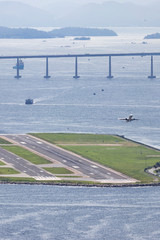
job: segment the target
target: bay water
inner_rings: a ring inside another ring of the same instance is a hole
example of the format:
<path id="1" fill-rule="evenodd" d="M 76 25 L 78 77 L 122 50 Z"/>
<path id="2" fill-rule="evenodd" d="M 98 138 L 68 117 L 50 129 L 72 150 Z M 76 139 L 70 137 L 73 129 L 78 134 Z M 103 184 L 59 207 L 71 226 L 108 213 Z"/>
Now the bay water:
<path id="1" fill-rule="evenodd" d="M 77 239 L 82 240 L 116 240 L 120 239 L 127 240 L 159 240 L 160 232 L 159 228 L 160 208 L 160 188 L 154 187 L 128 188 L 96 188 L 74 187 L 42 186 L 14 185 L 0 185 L 0 240 L 27 240 L 31 239 L 36 240 L 73 240 Z"/>
<path id="2" fill-rule="evenodd" d="M 96 58 L 78 58 L 78 67 L 79 79 L 73 79 L 74 74 L 74 59 L 70 58 L 54 59 L 49 59 L 49 69 L 50 79 L 44 79 L 45 71 L 45 59 L 23 59 L 25 65 L 24 70 L 20 72 L 22 79 L 15 79 L 16 72 L 13 68 L 16 62 L 12 59 L 8 60 L 1 60 L 0 69 L 0 134 L 38 132 L 68 132 L 114 134 L 118 134 L 160 149 L 160 57 L 154 57 L 154 75 L 158 76 L 154 79 L 148 79 L 150 72 L 150 57 L 112 57 L 112 71 L 113 79 L 107 79 L 108 71 L 108 58 Z M 160 215 L 159 202 L 160 187 L 132 188 L 85 188 L 48 186 L 0 185 L 0 240 L 57 239 L 91 239 L 102 240 L 133 239 L 142 240 L 159 239 L 159 219 Z M 160 40 L 143 40 L 146 34 L 158 32 L 160 28 L 111 28 L 118 33 L 118 37 L 94 37 L 89 41 L 75 41 L 73 37 L 61 39 L 18 40 L 0 39 L 0 55 L 24 55 L 88 53 L 159 52 Z M 140 120 L 128 123 L 117 119 L 127 117 L 129 113 Z M 28 96 L 34 99 L 34 105 L 25 105 L 25 100 Z"/>

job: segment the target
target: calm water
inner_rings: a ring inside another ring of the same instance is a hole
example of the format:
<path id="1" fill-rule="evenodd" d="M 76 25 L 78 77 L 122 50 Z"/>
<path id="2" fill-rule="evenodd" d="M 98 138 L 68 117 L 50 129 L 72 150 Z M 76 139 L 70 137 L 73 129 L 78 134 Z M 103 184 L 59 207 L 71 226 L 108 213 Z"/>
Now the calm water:
<path id="1" fill-rule="evenodd" d="M 74 59 L 49 59 L 49 72 L 52 78 L 48 80 L 44 79 L 45 71 L 45 60 L 41 59 L 24 59 L 25 69 L 21 72 L 22 78 L 18 80 L 14 78 L 16 72 L 12 68 L 15 64 L 15 60 L 1 60 L 0 70 L 1 74 L 0 79 L 0 109 L 1 115 L 0 122 L 1 128 L 0 133 L 50 132 L 79 132 L 108 133 L 119 134 L 160 148 L 160 100 L 159 96 L 160 88 L 159 56 L 154 58 L 154 72 L 157 78 L 153 80 L 147 78 L 150 73 L 150 57 L 124 57 L 118 58 L 116 57 L 112 59 L 112 72 L 115 77 L 111 80 L 107 79 L 108 71 L 108 58 L 85 58 L 79 59 L 79 74 L 81 78 L 77 80 L 73 79 L 74 71 Z M 144 36 L 148 33 L 160 31 L 160 29 L 142 28 L 118 28 L 114 29 L 119 33 L 119 37 L 102 37 L 92 38 L 91 41 L 74 41 L 73 38 L 40 40 L 0 40 L 0 49 L 1 55 L 34 54 L 89 53 L 128 52 L 140 52 L 159 51 L 160 40 L 147 40 L 148 44 L 142 44 Z M 118 118 L 127 116 L 131 113 L 140 120 L 130 123 L 119 121 Z M 34 98 L 35 104 L 27 107 L 24 103 L 27 97 Z"/>
<path id="2" fill-rule="evenodd" d="M 159 228 L 160 208 L 160 188 L 155 187 L 145 188 L 87 188 L 44 186 L 30 186 L 22 185 L 20 186 L 0 185 L 0 226 L 1 240 L 26 240 L 30 239 L 39 240 L 73 240 L 77 239 L 82 240 L 116 240 L 120 239 L 127 240 L 159 240 L 160 232 Z"/>
<path id="3" fill-rule="evenodd" d="M 74 71 L 74 59 L 55 59 L 49 60 L 49 71 L 52 78 L 48 80 L 44 79 L 45 71 L 45 60 L 34 60 L 24 59 L 25 69 L 21 72 L 22 78 L 18 80 L 14 78 L 15 72 L 12 67 L 16 64 L 14 60 L 1 60 L 0 71 L 0 110 L 1 114 L 0 121 L 0 133 L 55 132 L 82 132 L 119 134 L 151 145 L 160 148 L 160 84 L 159 57 L 154 57 L 154 72 L 157 78 L 153 80 L 147 78 L 150 73 L 150 57 L 128 57 L 118 58 L 114 57 L 112 61 L 112 67 L 114 78 L 110 80 L 106 78 L 108 74 L 108 58 L 79 59 L 79 74 L 81 78 L 77 80 L 73 79 Z M 160 234 L 159 227 L 160 208 L 159 203 L 160 188 L 106 188 L 71 188 L 69 187 L 0 185 L 0 240 L 26 240 L 31 239 L 36 240 L 45 239 L 66 240 L 79 239 L 112 240 L 123 239 L 142 240 L 159 239 Z M 0 40 L 0 55 L 7 55 L 30 54 L 93 53 L 134 52 L 142 52 L 159 51 L 160 40 L 147 40 L 147 44 L 142 44 L 144 36 L 149 33 L 160 32 L 158 28 L 115 28 L 120 36 L 107 38 L 93 38 L 89 41 L 74 41 L 73 38 L 41 40 Z M 125 117 L 132 113 L 139 121 L 128 123 L 118 120 L 119 117 Z M 24 104 L 26 98 L 32 97 L 36 104 L 29 106 Z"/>

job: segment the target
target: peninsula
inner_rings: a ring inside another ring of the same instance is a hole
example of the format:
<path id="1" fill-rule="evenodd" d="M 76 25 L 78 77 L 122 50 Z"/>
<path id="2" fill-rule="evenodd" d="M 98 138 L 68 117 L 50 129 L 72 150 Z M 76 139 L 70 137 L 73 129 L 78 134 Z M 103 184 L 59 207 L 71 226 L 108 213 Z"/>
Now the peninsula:
<path id="1" fill-rule="evenodd" d="M 155 174 L 150 174 L 149 169 L 158 166 L 159 168 L 160 156 L 160 151 L 138 143 L 117 135 L 80 134 L 69 134 L 41 133 L 36 134 L 22 135 L 2 135 L 0 138 L 0 183 L 20 183 L 74 185 L 97 186 L 128 186 L 153 185 L 160 184 L 159 171 Z"/>
<path id="2" fill-rule="evenodd" d="M 53 38 L 62 38 L 70 36 L 79 36 L 83 37 L 88 36 L 86 37 L 93 36 L 117 36 L 117 35 L 114 31 L 104 28 L 103 29 L 99 28 L 86 28 L 74 27 L 70 27 L 55 29 L 51 31 L 48 31 L 48 32 L 35 29 L 31 28 L 14 28 L 0 27 L 0 38 L 13 39 L 34 39 Z"/>

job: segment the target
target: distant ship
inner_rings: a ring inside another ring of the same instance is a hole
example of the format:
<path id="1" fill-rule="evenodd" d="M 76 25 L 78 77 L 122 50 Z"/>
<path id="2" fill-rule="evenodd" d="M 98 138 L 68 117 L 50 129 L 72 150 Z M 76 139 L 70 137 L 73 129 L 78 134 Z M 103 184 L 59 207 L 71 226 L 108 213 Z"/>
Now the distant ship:
<path id="1" fill-rule="evenodd" d="M 25 100 L 25 104 L 33 104 L 33 99 L 29 98 Z"/>
<path id="2" fill-rule="evenodd" d="M 19 63 L 19 69 L 23 70 L 24 68 L 24 63 L 20 58 Z M 18 65 L 17 62 L 15 66 L 13 66 L 13 69 L 17 69 L 18 67 Z"/>

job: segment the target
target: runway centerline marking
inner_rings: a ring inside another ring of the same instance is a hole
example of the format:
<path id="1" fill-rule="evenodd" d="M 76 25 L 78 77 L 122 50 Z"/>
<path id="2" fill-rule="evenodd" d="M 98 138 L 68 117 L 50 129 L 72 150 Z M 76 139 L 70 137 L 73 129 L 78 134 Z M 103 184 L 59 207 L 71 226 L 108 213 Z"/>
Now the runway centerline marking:
<path id="1" fill-rule="evenodd" d="M 80 168 L 77 166 L 71 166 L 74 168 Z"/>
<path id="2" fill-rule="evenodd" d="M 98 168 L 98 166 L 92 165 L 91 166 L 91 167 L 96 168 Z"/>

